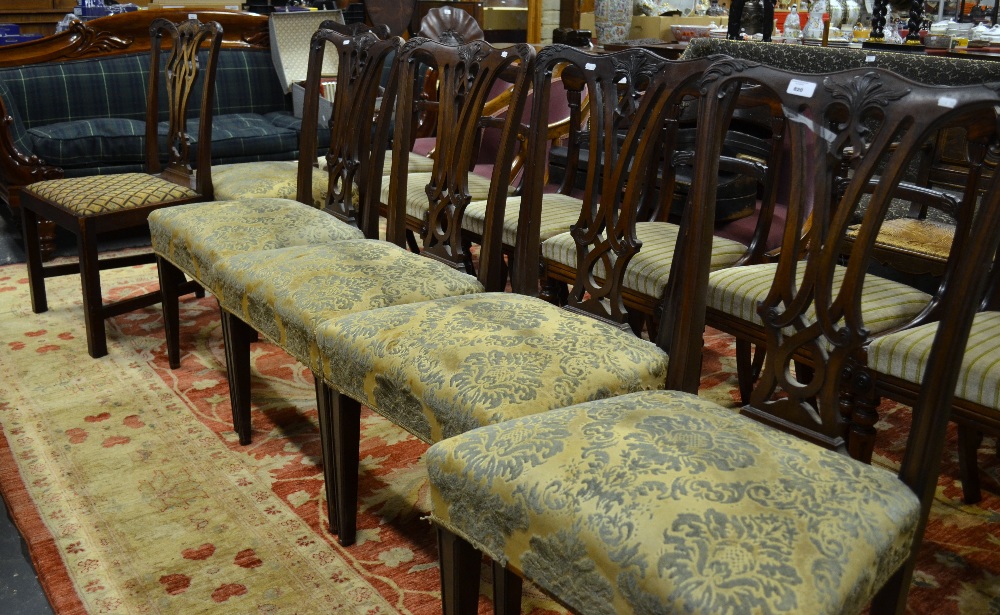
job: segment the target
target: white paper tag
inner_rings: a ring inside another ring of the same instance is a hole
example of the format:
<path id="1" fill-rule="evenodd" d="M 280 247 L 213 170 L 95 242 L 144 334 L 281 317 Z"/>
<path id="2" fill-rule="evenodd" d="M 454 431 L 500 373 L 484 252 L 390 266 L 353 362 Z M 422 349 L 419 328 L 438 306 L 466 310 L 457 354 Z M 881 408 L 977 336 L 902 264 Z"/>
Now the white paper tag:
<path id="1" fill-rule="evenodd" d="M 501 54 L 501 58 L 506 58 L 508 56 L 508 52 L 504 51 Z"/>
<path id="2" fill-rule="evenodd" d="M 191 20 L 198 20 L 198 15 L 194 13 L 192 13 L 188 15 L 188 19 Z"/>
<path id="3" fill-rule="evenodd" d="M 596 69 L 596 64 L 592 63 L 589 63 L 585 64 L 585 70 L 592 71 Z"/>
<path id="4" fill-rule="evenodd" d="M 938 97 L 938 105 L 946 108 L 953 109 L 957 104 L 957 99 L 950 97 L 946 96 Z"/>
<path id="5" fill-rule="evenodd" d="M 803 97 L 810 98 L 813 96 L 816 88 L 816 83 L 797 79 L 792 79 L 789 83 L 787 90 L 787 93 Z"/>
<path id="6" fill-rule="evenodd" d="M 442 12 L 446 15 L 451 15 L 452 12 L 450 8 L 444 8 Z"/>
<path id="7" fill-rule="evenodd" d="M 351 43 L 351 41 L 349 40 L 345 40 L 343 43 L 344 46 L 349 46 Z"/>
<path id="8" fill-rule="evenodd" d="M 876 61 L 876 56 L 874 55 L 867 55 L 865 61 L 869 63 L 872 63 Z"/>

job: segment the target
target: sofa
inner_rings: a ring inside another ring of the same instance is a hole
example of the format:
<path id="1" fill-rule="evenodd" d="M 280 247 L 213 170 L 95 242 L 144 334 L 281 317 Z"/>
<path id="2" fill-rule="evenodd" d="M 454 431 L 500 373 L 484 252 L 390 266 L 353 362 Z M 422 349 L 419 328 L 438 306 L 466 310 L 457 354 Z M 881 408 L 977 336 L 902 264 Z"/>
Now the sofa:
<path id="1" fill-rule="evenodd" d="M 149 41 L 148 28 L 153 18 L 162 17 L 178 21 L 188 18 L 189 10 L 150 10 L 77 23 L 66 33 L 38 41 L 37 49 L 17 49 L 12 57 L 0 51 L 0 118 L 0 192 L 5 216 L 16 218 L 19 187 L 43 179 L 138 171 L 144 168 L 146 93 L 148 86 Z M 290 96 L 286 94 L 275 71 L 268 43 L 267 17 L 240 12 L 200 11 L 198 19 L 220 21 L 226 35 L 218 65 L 213 113 L 212 164 L 298 159 L 300 119 L 294 117 Z M 197 115 L 188 119 L 190 132 L 196 135 Z M 329 135 L 321 133 L 320 148 L 328 145 Z"/>

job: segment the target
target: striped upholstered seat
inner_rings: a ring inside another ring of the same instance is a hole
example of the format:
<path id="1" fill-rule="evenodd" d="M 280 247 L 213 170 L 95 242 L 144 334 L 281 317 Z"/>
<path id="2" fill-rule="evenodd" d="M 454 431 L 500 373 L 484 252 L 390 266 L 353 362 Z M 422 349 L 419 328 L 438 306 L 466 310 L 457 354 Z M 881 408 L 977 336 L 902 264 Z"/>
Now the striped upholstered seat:
<path id="1" fill-rule="evenodd" d="M 408 171 L 411 173 L 430 173 L 433 169 L 434 159 L 429 157 L 411 153 L 408 158 Z M 382 172 L 382 177 L 386 177 L 390 176 L 392 157 L 392 152 L 390 150 L 386 152 Z M 387 181 L 382 183 L 387 186 Z"/>
<path id="2" fill-rule="evenodd" d="M 539 233 L 541 242 L 560 233 L 568 231 L 569 227 L 578 220 L 582 203 L 580 199 L 557 193 L 543 194 Z M 521 206 L 521 197 L 509 197 L 506 204 L 503 228 L 503 242 L 507 247 L 516 245 L 517 224 Z M 482 235 L 485 227 L 486 211 L 486 201 L 471 202 L 467 208 L 463 220 L 463 229 L 477 235 Z"/>
<path id="3" fill-rule="evenodd" d="M 1000 327 L 1000 312 L 984 312 L 976 314 L 963 359 L 956 391 L 957 398 L 974 402 L 1000 411 L 1000 336 L 996 335 Z M 922 326 L 878 338 L 869 345 L 869 366 L 878 372 L 891 375 L 918 384 L 922 382 L 934 336 L 937 330 L 937 323 L 930 323 Z"/>
<path id="4" fill-rule="evenodd" d="M 669 277 L 672 257 L 675 250 L 679 227 L 673 224 L 658 222 L 636 223 L 636 235 L 642 243 L 641 251 L 632 259 L 625 273 L 624 282 L 625 288 L 636 291 L 651 297 L 661 297 Z M 575 268 L 577 261 L 576 243 L 570 233 L 566 232 L 550 238 L 542 244 L 542 258 Z M 712 270 L 732 266 L 746 251 L 746 246 L 735 241 L 717 237 L 713 241 L 711 266 Z M 597 275 L 604 275 L 603 266 L 598 265 Z"/>
<path id="5" fill-rule="evenodd" d="M 426 189 L 433 175 L 429 172 L 408 173 L 407 179 L 406 202 L 406 212 L 407 216 L 416 220 L 423 220 L 428 210 L 429 203 Z M 478 201 L 487 200 L 489 193 L 490 179 L 471 173 L 468 176 L 468 192 L 472 201 Z M 385 180 L 382 184 L 380 199 L 382 203 L 389 203 L 389 182 Z"/>

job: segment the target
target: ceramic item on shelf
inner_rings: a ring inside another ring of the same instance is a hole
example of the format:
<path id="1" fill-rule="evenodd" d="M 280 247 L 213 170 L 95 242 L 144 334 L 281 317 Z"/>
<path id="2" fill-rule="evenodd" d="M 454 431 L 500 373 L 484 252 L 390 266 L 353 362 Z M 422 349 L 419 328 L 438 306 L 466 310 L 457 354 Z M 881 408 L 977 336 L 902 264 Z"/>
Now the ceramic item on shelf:
<path id="1" fill-rule="evenodd" d="M 798 12 L 797 5 L 793 4 L 789 8 L 789 12 L 785 19 L 783 26 L 783 34 L 786 39 L 796 39 L 801 38 L 802 34 L 801 25 L 801 20 Z"/>
<path id="2" fill-rule="evenodd" d="M 823 14 L 827 12 L 827 5 L 825 0 L 818 0 L 811 7 L 807 23 L 802 30 L 802 35 L 803 39 L 809 39 L 818 40 L 822 39 L 823 33 Z"/>
<path id="3" fill-rule="evenodd" d="M 845 10 L 844 9 L 844 4 L 839 0 L 828 0 L 828 11 L 830 18 L 830 27 L 838 27 L 843 23 Z"/>
<path id="4" fill-rule="evenodd" d="M 743 9 L 740 25 L 743 31 L 749 36 L 763 33 L 763 6 L 761 0 L 746 0 Z"/>
<path id="5" fill-rule="evenodd" d="M 668 0 L 635 0 L 635 7 L 639 14 L 647 16 L 660 16 L 668 12 L 677 11 Z"/>
<path id="6" fill-rule="evenodd" d="M 599 44 L 620 43 L 626 40 L 630 31 L 633 8 L 633 0 L 595 0 L 594 8 L 596 36 Z"/>
<path id="7" fill-rule="evenodd" d="M 711 0 L 711 3 L 705 14 L 708 16 L 723 16 L 728 15 L 728 11 L 724 7 L 720 6 L 718 0 Z"/>
<path id="8" fill-rule="evenodd" d="M 861 7 L 857 0 L 845 0 L 844 4 L 844 8 L 846 16 L 844 23 L 852 29 L 859 21 L 860 17 Z"/>

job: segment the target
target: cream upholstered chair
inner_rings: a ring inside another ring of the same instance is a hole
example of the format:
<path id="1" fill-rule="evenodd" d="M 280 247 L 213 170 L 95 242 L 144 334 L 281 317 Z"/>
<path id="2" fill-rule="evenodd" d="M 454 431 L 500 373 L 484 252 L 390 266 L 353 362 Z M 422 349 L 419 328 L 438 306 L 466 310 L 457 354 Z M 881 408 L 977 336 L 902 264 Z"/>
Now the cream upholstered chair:
<path id="1" fill-rule="evenodd" d="M 480 549 L 494 561 L 496 612 L 519 613 L 522 575 L 578 613 L 718 613 L 722 612 L 849 613 L 862 611 L 871 601 L 871 613 L 901 613 L 934 495 L 952 394 L 976 303 L 965 300 L 980 295 L 1000 239 L 1000 194 L 994 192 L 978 213 L 976 240 L 962 256 L 965 266 L 942 303 L 943 324 L 931 353 L 901 468 L 898 475 L 797 438 L 703 399 L 677 391 L 644 392 L 579 405 L 485 427 L 436 443 L 426 455 L 431 488 L 432 519 L 438 525 L 445 613 L 477 613 Z M 882 71 L 859 70 L 829 75 L 796 75 L 730 60 L 709 69 L 702 99 L 706 116 L 723 119 L 742 82 L 753 80 L 770 86 L 798 121 L 789 124 L 793 193 L 815 180 L 823 188 L 822 169 L 856 133 L 856 122 L 876 108 L 889 124 L 875 130 L 870 146 L 882 152 L 900 135 L 900 148 L 915 148 L 944 120 L 985 114 L 995 121 L 996 92 L 984 87 L 942 89 L 919 86 Z M 859 349 L 857 321 L 841 322 L 841 307 L 856 303 L 866 259 L 853 259 L 870 250 L 890 200 L 891 186 L 880 185 L 865 212 L 844 285 L 833 272 L 841 246 L 821 241 L 798 287 L 789 284 L 795 273 L 774 269 L 772 290 L 758 308 L 769 342 L 764 374 L 753 391 L 750 406 L 772 405 L 817 414 L 820 421 L 838 421 L 821 406 L 842 379 L 839 355 Z M 845 233 L 876 162 L 860 158 L 840 208 L 818 199 L 812 212 L 820 228 L 834 237 Z M 798 381 L 789 368 L 804 344 L 815 345 L 815 369 L 811 381 Z M 725 121 L 701 130 L 699 143 L 718 153 Z M 702 242 L 694 279 L 691 284 L 706 284 L 712 247 Z M 884 179 L 896 183 L 903 169 L 891 167 Z M 899 116 L 908 128 L 901 137 L 892 118 Z M 711 223 L 693 233 L 702 239 L 711 233 Z M 704 321 L 698 317 L 687 324 L 699 328 Z"/>
<path id="2" fill-rule="evenodd" d="M 382 40 L 373 32 L 345 35 L 332 30 L 320 29 L 311 39 L 302 150 L 315 151 L 320 70 L 327 45 L 332 44 L 339 56 L 338 86 L 330 120 L 331 143 L 324 172 L 317 172 L 309 156 L 292 165 L 299 178 L 286 186 L 298 186 L 299 201 L 243 194 L 239 200 L 202 203 L 155 213 L 149 219 L 153 248 L 156 252 L 161 286 L 169 363 L 173 369 L 180 365 L 178 285 L 186 273 L 214 293 L 218 294 L 218 282 L 212 275 L 213 264 L 224 255 L 379 236 L 377 218 L 359 223 L 360 184 L 367 183 L 372 132 L 358 127 L 371 126 L 384 62 L 403 42 L 398 38 Z M 324 195 L 323 208 L 312 207 L 312 187 L 322 182 Z M 248 173 L 256 173 L 257 163 L 243 165 Z"/>
<path id="3" fill-rule="evenodd" d="M 690 88 L 709 62 L 670 62 L 641 49 L 598 55 L 555 44 L 540 51 L 535 62 L 536 84 L 550 80 L 550 70 L 564 62 L 594 73 L 591 95 L 592 125 L 605 160 L 600 176 L 591 179 L 603 189 L 574 232 L 579 248 L 577 289 L 565 309 L 538 298 L 538 238 L 544 168 L 529 162 L 510 292 L 490 292 L 394 306 L 363 313 L 332 316 L 316 325 L 314 335 L 322 379 L 320 413 L 328 415 L 334 441 L 324 448 L 332 450 L 335 462 L 323 470 L 336 498 L 340 543 L 349 545 L 355 540 L 359 462 L 360 403 L 366 405 L 426 442 L 438 441 L 478 426 L 598 398 L 663 387 L 700 367 L 673 361 L 671 345 L 700 344 L 700 338 L 683 325 L 697 304 L 673 294 L 664 302 L 673 326 L 656 345 L 633 334 L 626 324 L 628 316 L 621 302 L 621 273 L 639 250 L 634 231 L 634 215 L 649 184 L 631 170 L 645 168 L 664 150 L 663 134 Z M 612 122 L 620 85 L 632 92 L 628 103 L 637 105 L 633 123 L 618 149 Z M 494 259 L 504 232 L 500 222 L 502 190 L 495 185 L 482 252 Z M 546 103 L 543 95 L 534 97 L 527 161 L 543 159 L 548 126 L 535 120 Z M 500 290 L 493 260 L 480 268 L 480 278 L 488 290 Z M 612 271 L 599 283 L 592 279 L 599 262 Z M 714 200 L 713 188 L 701 179 L 696 192 Z"/>
<path id="4" fill-rule="evenodd" d="M 80 272 L 88 350 L 94 359 L 108 354 L 104 319 L 159 302 L 161 293 L 155 292 L 106 304 L 102 300 L 100 270 L 153 261 L 153 253 L 98 260 L 97 237 L 103 233 L 144 226 L 150 213 L 159 208 L 213 198 L 210 159 L 212 99 L 217 61 L 222 39 L 222 30 L 218 23 L 190 20 L 177 25 L 165 19 L 156 19 L 150 24 L 151 46 L 146 122 L 146 173 L 131 173 L 40 181 L 24 188 L 21 194 L 21 211 L 33 312 L 38 313 L 48 310 L 44 278 Z M 50 220 L 78 237 L 79 262 L 71 265 L 43 265 L 40 251 L 38 218 Z M 192 173 L 186 121 L 196 112 L 201 119 L 197 138 L 197 173 Z M 194 82 L 202 86 L 198 110 L 189 110 Z M 166 132 L 159 129 L 162 92 L 167 96 L 162 109 L 169 112 Z M 170 50 L 161 52 L 161 41 L 166 36 L 170 42 Z M 166 167 L 161 166 L 161 154 L 167 157 Z M 198 55 L 203 46 L 208 48 L 207 54 Z"/>
<path id="5" fill-rule="evenodd" d="M 315 341 L 316 325 L 334 316 L 441 297 L 483 292 L 485 286 L 463 270 L 468 259 L 462 251 L 459 220 L 469 197 L 462 179 L 438 167 L 425 194 L 434 222 L 424 236 L 421 255 L 405 249 L 405 160 L 391 182 L 387 241 L 371 240 L 346 241 L 325 245 L 300 246 L 221 258 L 214 264 L 213 275 L 218 281 L 231 394 L 233 399 L 234 424 L 242 442 L 251 440 L 249 391 L 250 343 L 257 330 L 318 373 L 320 357 Z M 440 115 L 454 126 L 450 147 L 464 153 L 473 146 L 477 117 L 492 83 L 502 73 L 513 79 L 517 89 L 511 105 L 521 108 L 534 50 L 528 45 L 516 45 L 499 51 L 483 41 L 455 48 L 425 39 L 410 39 L 398 54 L 382 104 L 384 109 L 395 108 L 397 117 L 410 117 L 415 93 L 414 73 L 422 61 L 445 67 L 439 74 L 442 91 L 451 92 L 441 102 Z M 492 256 L 485 248 L 480 260 L 488 270 L 500 271 L 500 255 Z M 498 186 L 508 184 L 509 164 L 498 166 L 493 181 Z M 408 142 L 400 135 L 408 130 L 406 122 L 395 122 L 395 143 Z M 379 118 L 378 133 L 383 134 L 392 118 L 383 113 Z M 370 187 L 382 180 L 375 174 L 368 178 Z M 504 132 L 511 140 L 517 129 L 508 126 Z M 504 148 L 501 159 L 510 158 L 512 148 Z M 374 218 L 376 209 L 365 206 L 364 211 Z"/>

